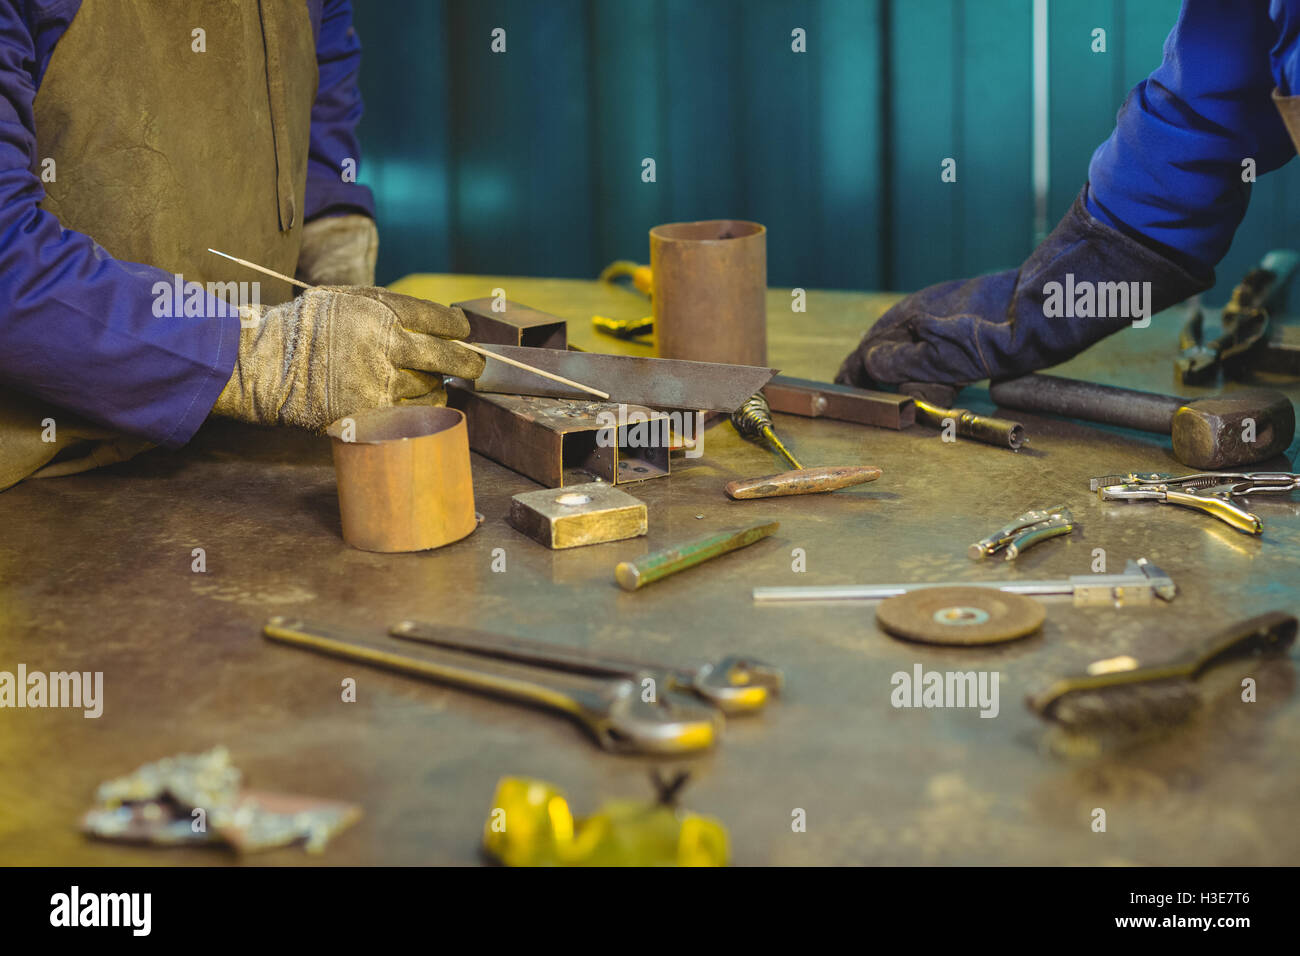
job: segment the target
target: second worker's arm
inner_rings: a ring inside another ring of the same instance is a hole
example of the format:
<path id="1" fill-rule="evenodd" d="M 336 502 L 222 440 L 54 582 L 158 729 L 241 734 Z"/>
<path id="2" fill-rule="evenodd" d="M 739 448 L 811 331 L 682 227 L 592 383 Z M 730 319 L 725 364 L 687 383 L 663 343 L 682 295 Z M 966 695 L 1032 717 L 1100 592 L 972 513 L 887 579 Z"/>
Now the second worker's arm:
<path id="1" fill-rule="evenodd" d="M 1260 175 L 1282 165 L 1296 153 L 1270 96 L 1275 85 L 1286 85 L 1287 70 L 1277 53 L 1288 44 L 1295 58 L 1294 3 L 1240 3 L 1229 0 L 1187 0 L 1166 43 L 1163 64 L 1131 92 L 1120 110 L 1115 131 L 1094 153 L 1087 182 L 1061 222 L 1018 269 L 936 285 L 905 297 L 878 320 L 841 366 L 836 381 L 868 387 L 916 382 L 960 385 L 983 379 L 1013 376 L 1058 364 L 1135 321 L 1133 302 L 1119 314 L 1079 316 L 1074 309 L 1044 308 L 1048 296 L 1083 283 L 1151 283 L 1141 311 L 1147 317 L 1212 286 L 1215 270 L 1246 210 L 1250 187 L 1243 176 L 1243 160 L 1250 159 Z"/>

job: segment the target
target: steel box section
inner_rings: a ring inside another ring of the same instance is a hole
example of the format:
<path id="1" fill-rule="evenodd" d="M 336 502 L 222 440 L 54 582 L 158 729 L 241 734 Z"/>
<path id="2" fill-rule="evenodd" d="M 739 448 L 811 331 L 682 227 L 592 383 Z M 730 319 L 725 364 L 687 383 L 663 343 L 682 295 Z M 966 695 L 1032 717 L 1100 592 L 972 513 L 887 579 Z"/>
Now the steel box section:
<path id="1" fill-rule="evenodd" d="M 772 411 L 808 417 L 823 417 L 835 420 L 900 430 L 914 424 L 916 416 L 914 400 L 905 395 L 864 390 L 848 386 L 777 375 L 764 387 L 763 392 Z"/>
<path id="2" fill-rule="evenodd" d="M 499 301 L 492 296 L 453 303 L 453 306 L 463 310 L 470 325 L 469 341 L 479 343 L 567 350 L 567 324 L 565 319 L 504 299 L 504 311 L 494 311 L 493 306 Z"/>
<path id="3" fill-rule="evenodd" d="M 669 415 L 644 407 L 597 402 L 475 392 L 467 382 L 459 379 L 447 380 L 448 405 L 465 413 L 471 449 L 548 487 L 557 488 L 598 478 L 615 485 L 667 476 L 670 472 Z M 614 428 L 614 443 L 603 444 L 600 438 Z"/>

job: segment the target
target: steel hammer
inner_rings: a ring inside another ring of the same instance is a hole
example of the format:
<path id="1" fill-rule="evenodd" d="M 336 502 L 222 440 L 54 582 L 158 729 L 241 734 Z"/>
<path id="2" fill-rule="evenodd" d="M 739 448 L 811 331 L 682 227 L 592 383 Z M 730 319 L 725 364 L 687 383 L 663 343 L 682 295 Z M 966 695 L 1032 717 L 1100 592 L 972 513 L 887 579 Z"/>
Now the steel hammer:
<path id="1" fill-rule="evenodd" d="M 1287 450 L 1295 432 L 1295 410 L 1288 396 L 1272 390 L 1246 390 L 1200 399 L 1176 397 L 1040 374 L 1031 374 L 993 384 L 989 394 L 998 405 L 1033 412 L 1042 412 L 1172 436 L 1173 452 L 1180 462 L 1195 468 L 1217 469 L 1258 462 Z"/>

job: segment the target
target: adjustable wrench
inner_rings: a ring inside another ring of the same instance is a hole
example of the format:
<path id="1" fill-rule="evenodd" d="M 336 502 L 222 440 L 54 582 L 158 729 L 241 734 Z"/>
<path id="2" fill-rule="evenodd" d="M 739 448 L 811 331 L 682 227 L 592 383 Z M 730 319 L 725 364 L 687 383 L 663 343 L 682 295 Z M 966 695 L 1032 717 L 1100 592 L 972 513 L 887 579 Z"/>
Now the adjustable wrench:
<path id="1" fill-rule="evenodd" d="M 712 747 L 721 733 L 723 718 L 717 710 L 657 683 L 653 701 L 643 699 L 642 680 L 655 674 L 641 671 L 631 676 L 596 678 L 519 665 L 489 663 L 464 654 L 434 652 L 425 656 L 405 656 L 379 643 L 299 619 L 277 616 L 265 622 L 264 635 L 269 639 L 323 653 L 559 711 L 586 726 L 602 748 L 613 752 L 665 755 L 678 755 Z"/>
<path id="2" fill-rule="evenodd" d="M 392 636 L 473 654 L 521 662 L 571 673 L 596 676 L 634 678 L 648 675 L 656 679 L 656 686 L 694 694 L 729 715 L 752 713 L 764 707 L 772 695 L 779 693 L 783 685 L 783 675 L 779 669 L 748 658 L 731 656 L 694 670 L 640 662 L 629 659 L 599 654 L 583 649 L 413 621 L 402 621 L 389 629 Z"/>

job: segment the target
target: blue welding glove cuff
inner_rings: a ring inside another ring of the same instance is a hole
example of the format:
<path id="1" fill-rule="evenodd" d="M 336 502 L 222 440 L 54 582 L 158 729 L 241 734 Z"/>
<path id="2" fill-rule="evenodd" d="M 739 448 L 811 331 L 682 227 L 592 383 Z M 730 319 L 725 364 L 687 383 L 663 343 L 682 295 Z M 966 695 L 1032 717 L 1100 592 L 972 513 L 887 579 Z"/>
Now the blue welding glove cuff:
<path id="1" fill-rule="evenodd" d="M 882 315 L 840 367 L 836 382 L 870 388 L 916 382 L 962 385 L 980 380 L 1011 377 L 1061 363 L 1104 337 L 1212 286 L 1214 273 L 1196 275 L 1147 243 L 1100 222 L 1085 209 L 1086 184 L 1066 215 L 1019 269 L 935 285 L 907 296 Z"/>

